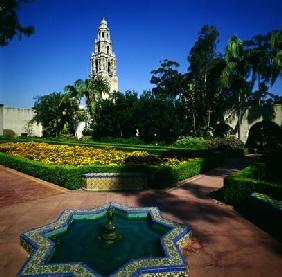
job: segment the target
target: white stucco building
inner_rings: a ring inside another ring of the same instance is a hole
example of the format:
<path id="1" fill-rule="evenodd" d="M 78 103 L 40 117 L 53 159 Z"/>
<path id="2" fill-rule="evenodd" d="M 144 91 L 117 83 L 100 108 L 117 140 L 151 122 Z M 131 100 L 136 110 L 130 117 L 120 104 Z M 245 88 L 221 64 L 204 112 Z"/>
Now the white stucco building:
<path id="1" fill-rule="evenodd" d="M 32 109 L 20 108 L 9 107 L 5 106 L 2 104 L 0 104 L 0 136 L 7 135 L 7 133 L 10 134 L 14 134 L 14 136 L 19 136 L 23 134 L 26 134 L 32 136 L 36 136 L 41 137 L 42 135 L 42 128 L 41 124 L 33 123 L 34 124 L 29 124 L 30 120 L 34 117 L 34 113 Z"/>

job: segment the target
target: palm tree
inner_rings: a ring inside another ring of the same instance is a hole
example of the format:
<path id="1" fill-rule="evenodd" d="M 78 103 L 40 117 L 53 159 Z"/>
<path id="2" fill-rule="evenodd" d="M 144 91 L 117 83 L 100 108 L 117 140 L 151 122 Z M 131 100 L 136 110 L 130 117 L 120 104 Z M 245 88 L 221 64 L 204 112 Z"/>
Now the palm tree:
<path id="1" fill-rule="evenodd" d="M 81 100 L 82 97 L 85 96 L 87 109 L 91 119 L 94 120 L 95 110 L 97 104 L 103 97 L 109 93 L 110 89 L 108 82 L 102 77 L 100 76 L 95 77 L 97 78 L 90 78 L 85 80 L 79 79 L 75 81 L 73 85 L 69 85 L 64 88 L 65 92 L 64 99 L 71 99 L 77 103 L 77 110 L 79 110 L 79 104 Z"/>
<path id="2" fill-rule="evenodd" d="M 89 113 L 92 119 L 94 119 L 94 116 L 97 103 L 108 96 L 110 89 L 110 87 L 108 83 L 103 77 L 99 76 L 95 77 L 97 78 L 90 78 L 85 80 L 84 85 L 84 92 L 83 92 L 86 98 L 86 103 L 88 110 Z"/>
<path id="3" fill-rule="evenodd" d="M 282 63 L 282 31 L 274 31 L 265 35 L 258 35 L 247 41 L 244 41 L 244 46 L 246 50 L 246 55 L 249 61 L 251 68 L 253 86 L 255 83 L 258 89 L 254 94 L 254 100 L 260 104 L 262 99 L 269 95 L 268 88 L 272 86 L 275 82 L 281 73 Z"/>
<path id="4" fill-rule="evenodd" d="M 250 75 L 250 65 L 245 51 L 244 50 L 242 41 L 238 37 L 235 36 L 231 37 L 227 46 L 225 50 L 224 58 L 225 62 L 225 67 L 221 75 L 221 80 L 224 86 L 228 87 L 231 90 L 234 103 L 230 106 L 237 112 L 238 122 L 237 126 L 238 132 L 238 138 L 241 139 L 241 126 L 242 118 L 247 107 L 249 103 L 249 99 L 251 94 L 252 88 L 251 82 L 247 81 Z"/>
<path id="5" fill-rule="evenodd" d="M 276 79 L 280 74 L 281 76 L 282 68 L 282 30 L 277 30 L 279 31 L 273 31 L 271 34 L 271 47 L 274 52 L 273 59 L 272 57 L 273 64 L 276 68 L 276 73 L 274 77 L 276 76 Z M 275 78 L 274 82 L 276 80 Z"/>

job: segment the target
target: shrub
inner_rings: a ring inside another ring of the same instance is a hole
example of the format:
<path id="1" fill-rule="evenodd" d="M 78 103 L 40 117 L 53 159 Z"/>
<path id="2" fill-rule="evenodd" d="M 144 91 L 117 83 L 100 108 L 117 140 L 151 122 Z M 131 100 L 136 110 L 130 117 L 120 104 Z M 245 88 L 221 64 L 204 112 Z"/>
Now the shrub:
<path id="1" fill-rule="evenodd" d="M 230 135 L 233 131 L 232 127 L 226 123 L 222 122 L 223 123 L 219 123 L 215 125 L 214 130 L 214 136 L 217 137 L 224 137 Z"/>
<path id="2" fill-rule="evenodd" d="M 79 141 L 84 142 L 92 143 L 93 141 L 92 136 L 84 136 L 80 138 Z"/>
<path id="3" fill-rule="evenodd" d="M 124 138 L 120 137 L 112 138 L 114 137 L 104 137 L 99 139 L 99 141 L 103 142 L 107 142 L 115 144 L 124 144 L 139 145 L 143 145 L 146 143 L 141 138 L 137 137 Z"/>
<path id="4" fill-rule="evenodd" d="M 219 138 L 213 138 L 209 140 L 208 139 L 208 144 L 209 148 L 214 149 L 230 150 L 231 149 L 239 149 L 243 148 L 244 144 L 242 141 L 235 137 L 229 136 L 231 137 Z"/>
<path id="5" fill-rule="evenodd" d="M 282 144 L 282 130 L 276 123 L 269 121 L 264 121 L 256 123 L 252 126 L 249 132 L 249 135 L 246 144 L 247 147 L 252 148 L 275 148 L 279 146 L 279 144 Z"/>
<path id="6" fill-rule="evenodd" d="M 186 137 L 182 137 L 178 138 L 174 144 L 178 146 L 184 146 L 188 148 L 206 148 L 208 144 L 206 139 L 205 139 L 201 137 L 194 137 L 188 136 Z"/>
<path id="7" fill-rule="evenodd" d="M 13 130 L 9 129 L 4 129 L 3 132 L 3 136 L 5 137 L 12 138 L 16 137 L 16 134 Z"/>
<path id="8" fill-rule="evenodd" d="M 82 132 L 82 135 L 85 136 L 92 136 L 93 132 L 93 129 L 86 127 L 85 127 Z"/>

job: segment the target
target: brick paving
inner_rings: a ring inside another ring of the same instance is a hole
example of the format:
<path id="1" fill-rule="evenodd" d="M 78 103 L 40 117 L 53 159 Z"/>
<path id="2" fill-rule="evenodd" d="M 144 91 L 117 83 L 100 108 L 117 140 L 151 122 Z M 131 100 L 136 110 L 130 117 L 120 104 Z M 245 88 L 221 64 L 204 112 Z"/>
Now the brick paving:
<path id="1" fill-rule="evenodd" d="M 243 218 L 231 207 L 209 197 L 209 193 L 223 186 L 223 176 L 230 174 L 243 167 L 249 161 L 240 159 L 234 159 L 226 162 L 223 166 L 212 171 L 181 182 L 177 187 L 164 190 L 152 190 L 130 193 L 98 192 L 70 191 L 10 169 L 0 166 L 0 276 L 10 277 L 15 276 L 28 256 L 24 249 L 19 245 L 19 234 L 31 228 L 35 228 L 46 224 L 56 219 L 63 209 L 69 208 L 74 209 L 93 208 L 108 202 L 118 202 L 132 207 L 145 206 L 158 206 L 165 217 L 182 223 L 191 225 L 193 229 L 193 237 L 191 245 L 184 249 L 184 254 L 188 257 L 191 277 L 243 276 L 250 277 L 268 276 L 275 277 L 281 276 L 282 268 L 282 245 L 250 222 Z"/>

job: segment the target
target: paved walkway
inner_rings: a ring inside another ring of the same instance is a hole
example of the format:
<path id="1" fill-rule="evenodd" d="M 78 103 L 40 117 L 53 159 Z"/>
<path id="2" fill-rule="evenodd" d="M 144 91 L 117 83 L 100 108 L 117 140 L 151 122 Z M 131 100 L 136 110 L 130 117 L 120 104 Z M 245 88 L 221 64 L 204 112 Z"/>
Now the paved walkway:
<path id="1" fill-rule="evenodd" d="M 223 186 L 223 177 L 243 167 L 247 160 L 229 160 L 225 165 L 210 172 L 184 181 L 177 187 L 161 191 L 157 190 L 151 190 L 135 193 L 110 193 L 98 192 L 70 191 L 10 169 L 0 166 L 0 276 L 10 277 L 15 276 L 27 257 L 27 253 L 22 248 L 19 243 L 19 233 L 43 225 L 56 219 L 63 209 L 70 208 L 77 209 L 92 208 L 111 201 L 120 202 L 128 206 L 158 206 L 165 217 L 182 223 L 191 225 L 193 229 L 193 237 L 192 244 L 184 251 L 189 261 L 191 277 L 214 277 L 219 276 L 223 277 L 236 276 L 251 277 L 268 276 L 275 277 L 281 276 L 282 268 L 282 245 L 274 240 L 270 236 L 236 213 L 233 208 L 208 197 L 208 193 Z"/>

